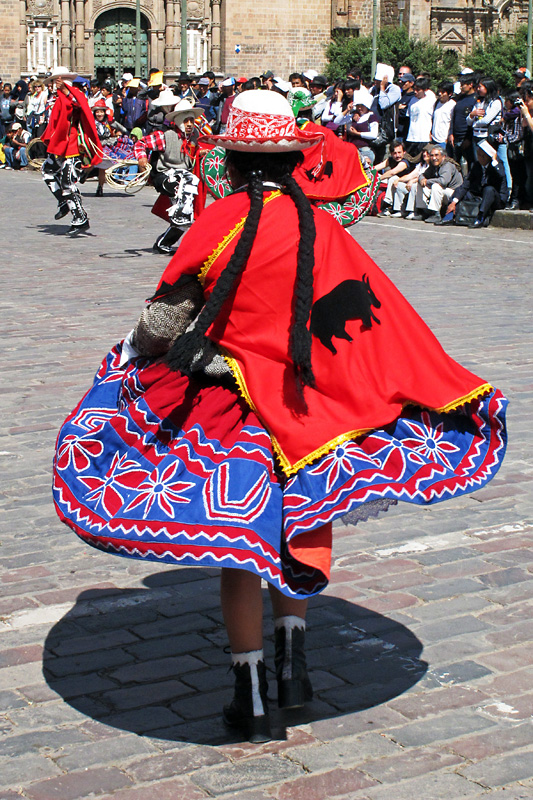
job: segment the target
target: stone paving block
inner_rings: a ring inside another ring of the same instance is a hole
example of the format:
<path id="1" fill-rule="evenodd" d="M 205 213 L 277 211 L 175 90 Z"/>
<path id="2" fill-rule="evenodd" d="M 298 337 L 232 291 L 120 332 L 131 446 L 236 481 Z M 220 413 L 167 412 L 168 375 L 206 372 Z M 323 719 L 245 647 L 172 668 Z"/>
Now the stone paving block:
<path id="1" fill-rule="evenodd" d="M 483 574 L 478 574 L 478 579 L 487 586 L 496 587 L 506 587 L 510 585 L 527 581 L 532 580 L 533 576 L 525 570 L 518 567 L 509 567 L 509 568 L 493 571 Z"/>
<path id="2" fill-rule="evenodd" d="M 242 760 L 235 764 L 222 764 L 207 768 L 200 769 L 192 775 L 192 781 L 211 795 L 218 796 L 231 792 L 243 791 L 249 788 L 274 784 L 283 782 L 302 774 L 302 768 L 298 765 L 277 756 L 273 756 Z"/>
<path id="3" fill-rule="evenodd" d="M 156 705 L 163 704 L 177 698 L 190 693 L 191 688 L 176 680 L 170 680 L 126 688 L 116 689 L 102 693 L 98 699 L 115 711 L 119 711 Z"/>
<path id="4" fill-rule="evenodd" d="M 65 657 L 52 657 L 46 660 L 45 665 L 46 672 L 57 678 L 64 678 L 68 676 L 84 674 L 85 673 L 93 673 L 99 670 L 134 662 L 134 656 L 122 648 L 114 648 L 103 651 L 96 651 Z"/>
<path id="5" fill-rule="evenodd" d="M 197 745 L 199 746 L 188 746 L 163 755 L 159 753 L 148 758 L 138 759 L 126 768 L 127 774 L 136 782 L 157 782 L 163 779 L 178 775 L 192 773 L 202 768 L 221 763 L 229 763 L 226 757 L 213 748 Z"/>
<path id="6" fill-rule="evenodd" d="M 533 787 L 529 788 L 520 784 L 508 785 L 502 789 L 498 789 L 493 791 L 487 792 L 473 796 L 471 800 L 533 800 Z"/>
<path id="7" fill-rule="evenodd" d="M 526 692 L 530 690 L 533 684 L 533 665 L 526 668 L 494 677 L 492 681 L 484 687 L 487 692 L 491 692 L 497 696 L 502 696 Z"/>
<path id="8" fill-rule="evenodd" d="M 0 757 L 0 787 L 4 788 L 17 790 L 31 782 L 60 775 L 61 772 L 59 768 L 52 760 L 41 755 L 30 755 L 26 754 L 19 757 L 8 758 Z"/>
<path id="9" fill-rule="evenodd" d="M 137 625 L 130 628 L 131 633 L 140 638 L 146 640 L 184 633 L 185 632 L 195 632 L 209 627 L 206 620 L 205 616 L 200 614 L 188 614 L 181 617 L 176 616 L 171 618 L 170 623 L 167 617 L 152 623 Z"/>
<path id="10" fill-rule="evenodd" d="M 473 592 L 481 592 L 486 588 L 482 583 L 470 578 L 456 578 L 458 579 L 437 581 L 432 584 L 419 587 L 413 587 L 411 593 L 417 597 L 425 601 L 429 601 L 466 594 Z"/>
<path id="11" fill-rule="evenodd" d="M 311 734 L 318 739 L 325 742 L 352 735 L 368 733 L 372 731 L 380 731 L 404 724 L 405 720 L 401 715 L 384 705 L 358 712 L 312 722 L 310 726 Z"/>
<path id="12" fill-rule="evenodd" d="M 479 656 L 479 661 L 495 671 L 514 671 L 522 667 L 528 666 L 532 663 L 531 644 L 529 643 L 518 645 L 494 652 L 485 653 Z"/>
<path id="13" fill-rule="evenodd" d="M 130 784 L 130 779 L 115 767 L 105 767 L 85 770 L 71 773 L 43 781 L 36 782 L 24 788 L 25 795 L 32 800 L 74 800 L 94 795 L 98 796 L 107 793 L 111 793 Z"/>
<path id="14" fill-rule="evenodd" d="M 205 792 L 191 782 L 189 778 L 183 777 L 179 777 L 171 780 L 160 781 L 153 783 L 147 788 L 146 786 L 137 788 L 123 789 L 110 795 L 106 795 L 100 800 L 146 800 L 148 794 L 151 800 L 202 800 L 207 797 Z M 249 800 L 243 797 L 242 800 Z"/>
<path id="15" fill-rule="evenodd" d="M 394 741 L 405 747 L 419 747 L 436 742 L 446 742 L 459 736 L 495 727 L 495 721 L 488 720 L 474 711 L 467 710 L 442 713 L 438 717 L 410 723 L 399 728 L 388 729 L 387 734 Z"/>
<path id="16" fill-rule="evenodd" d="M 199 659 L 189 655 L 182 655 L 165 658 L 138 662 L 121 667 L 108 673 L 109 677 L 120 683 L 150 683 L 164 678 L 177 677 L 205 668 L 205 664 Z"/>
<path id="17" fill-rule="evenodd" d="M 475 558 L 477 554 L 469 547 L 453 547 L 444 549 L 431 551 L 429 552 L 416 554 L 413 558 L 415 562 L 424 566 L 430 566 L 446 564 L 454 562 L 460 562 L 466 559 Z"/>
<path id="18" fill-rule="evenodd" d="M 470 782 L 459 775 L 445 771 L 445 772 L 432 773 L 409 780 L 403 781 L 394 785 L 394 800 L 413 800 L 413 798 L 427 798 L 433 800 L 456 800 L 465 797 L 471 797 L 479 792 L 479 785 Z M 369 800 L 391 800 L 391 785 L 385 785 L 377 789 L 373 788 L 365 790 Z"/>
<path id="19" fill-rule="evenodd" d="M 378 783 L 370 777 L 357 769 L 338 768 L 332 771 L 317 773 L 313 773 L 289 782 L 274 790 L 275 796 L 278 800 L 326 800 L 343 795 L 348 791 L 352 793 L 367 789 Z"/>
<path id="20" fill-rule="evenodd" d="M 145 708 L 128 711 L 118 714 L 110 714 L 103 720 L 106 724 L 118 729 L 132 731 L 138 734 L 142 734 L 174 726 L 182 721 L 178 716 L 168 709 L 162 706 L 151 706 Z"/>
<path id="21" fill-rule="evenodd" d="M 492 671 L 472 660 L 466 660 L 429 669 L 426 675 L 420 681 L 421 688 L 438 687 L 449 684 L 464 683 L 488 676 Z"/>
<path id="22" fill-rule="evenodd" d="M 20 728 L 21 732 L 26 731 L 63 725 L 76 725 L 85 719 L 84 714 L 63 702 L 59 701 L 44 703 L 34 707 L 29 706 L 24 708 L 12 710 L 9 715 L 12 722 Z"/>
<path id="23" fill-rule="evenodd" d="M 381 783 L 397 784 L 403 781 L 422 775 L 427 775 L 440 770 L 464 764 L 464 760 L 455 753 L 447 752 L 442 752 L 434 748 L 422 748 L 416 749 L 410 749 L 392 756 L 364 762 L 362 766 L 364 772 Z"/>
<path id="24" fill-rule="evenodd" d="M 126 647 L 127 652 L 139 659 L 155 659 L 168 656 L 192 653 L 205 647 L 206 643 L 205 639 L 197 634 L 193 633 L 176 636 L 169 636 L 153 641 L 143 641 Z"/>
<path id="25" fill-rule="evenodd" d="M 292 755 L 297 749 L 313 745 L 317 745 L 317 740 L 307 732 L 306 726 L 301 726 L 297 727 L 287 727 L 285 732 L 287 737 L 277 740 L 273 740 L 262 744 L 255 744 L 247 742 L 243 742 L 224 744 L 218 746 L 217 751 L 230 759 L 234 762 L 246 758 L 256 758 L 262 755 L 277 753 L 289 756 L 291 760 L 299 761 L 300 760 Z"/>
<path id="26" fill-rule="evenodd" d="M 49 644 L 49 647 L 56 656 L 69 656 L 121 646 L 134 643 L 140 641 L 137 637 L 128 631 L 124 630 L 119 630 L 111 633 L 88 636 L 80 636 L 75 638 L 71 638 L 67 641 L 60 639 L 57 644 Z"/>
<path id="27" fill-rule="evenodd" d="M 472 615 L 465 615 L 463 616 L 449 617 L 432 623 L 424 624 L 416 629 L 416 634 L 422 641 L 433 642 L 444 639 L 450 639 L 457 636 L 468 635 L 477 632 L 491 631 L 495 628 L 490 624 Z"/>
<path id="28" fill-rule="evenodd" d="M 27 707 L 28 703 L 26 700 L 18 694 L 12 691 L 0 691 L 0 709 L 3 710 L 19 708 Z"/>
<path id="29" fill-rule="evenodd" d="M 32 662 L 40 662 L 43 655 L 43 647 L 39 644 L 34 644 L 0 651 L 0 669 L 7 667 L 11 667 Z"/>
<path id="30" fill-rule="evenodd" d="M 458 597 L 452 599 L 446 598 L 410 608 L 406 609 L 405 614 L 413 620 L 425 623 L 429 623 L 443 618 L 454 617 L 475 612 L 487 608 L 487 603 L 485 599 L 485 595 L 479 596 L 470 593 L 469 595 Z"/>
<path id="31" fill-rule="evenodd" d="M 86 743 L 64 748 L 64 754 L 54 760 L 64 772 L 86 769 L 90 767 L 112 765 L 123 769 L 123 763 L 150 754 L 159 755 L 157 748 L 143 737 L 133 736 L 117 736 L 97 742 Z"/>
<path id="32" fill-rule="evenodd" d="M 449 710 L 475 706 L 488 701 L 490 696 L 481 690 L 466 686 L 451 685 L 445 688 L 422 693 L 413 691 L 389 702 L 389 707 L 397 711 L 409 719 L 416 720 L 441 713 Z"/>
<path id="33" fill-rule="evenodd" d="M 188 697 L 178 698 L 171 706 L 172 710 L 184 719 L 196 720 L 205 717 L 210 717 L 221 712 L 223 705 L 231 700 L 232 692 L 227 689 L 218 691 L 204 692 L 196 692 L 192 695 Z"/>
<path id="34" fill-rule="evenodd" d="M 2 740 L 0 753 L 4 757 L 21 757 L 30 753 L 48 755 L 61 752 L 67 746 L 81 744 L 86 745 L 90 743 L 90 737 L 78 727 L 68 727 L 70 728 L 42 729 L 7 737 Z"/>
<path id="35" fill-rule="evenodd" d="M 370 759 L 381 759 L 386 760 L 400 751 L 400 747 L 389 739 L 377 733 L 368 733 L 370 734 L 357 735 L 340 738 L 331 743 L 325 744 L 314 742 L 309 746 L 290 749 L 290 759 L 302 765 L 306 771 L 315 772 L 330 769 L 334 767 L 358 766 L 366 772 L 366 767 L 362 766 Z"/>
<path id="36" fill-rule="evenodd" d="M 461 767 L 459 771 L 466 778 L 488 788 L 502 787 L 508 784 L 533 777 L 533 750 L 529 747 L 526 751 L 520 751 L 504 756 L 491 758 L 490 761 L 482 761 L 474 765 Z"/>

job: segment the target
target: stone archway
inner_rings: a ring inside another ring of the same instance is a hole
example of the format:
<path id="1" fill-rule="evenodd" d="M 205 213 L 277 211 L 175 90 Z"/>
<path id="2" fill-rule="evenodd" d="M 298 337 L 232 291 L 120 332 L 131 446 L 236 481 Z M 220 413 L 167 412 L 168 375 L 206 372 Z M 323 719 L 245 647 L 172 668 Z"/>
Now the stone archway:
<path id="1" fill-rule="evenodd" d="M 108 75 L 118 80 L 125 71 L 135 74 L 135 12 L 132 8 L 116 7 L 100 13 L 95 22 L 94 35 L 94 74 L 98 77 L 104 78 Z M 149 23 L 146 17 L 141 13 L 141 75 L 147 75 L 149 67 Z"/>

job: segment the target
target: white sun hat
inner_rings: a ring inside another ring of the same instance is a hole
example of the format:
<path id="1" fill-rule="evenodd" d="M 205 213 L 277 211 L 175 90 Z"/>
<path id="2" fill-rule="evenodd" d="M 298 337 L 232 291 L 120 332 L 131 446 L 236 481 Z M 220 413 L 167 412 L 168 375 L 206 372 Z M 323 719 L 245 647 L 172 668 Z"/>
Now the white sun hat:
<path id="1" fill-rule="evenodd" d="M 77 77 L 77 73 L 72 73 L 67 67 L 59 66 L 52 69 L 51 74 L 44 78 L 43 83 L 48 83 L 53 82 L 57 78 L 61 78 L 67 81 L 73 81 Z"/>
<path id="2" fill-rule="evenodd" d="M 228 149 L 249 152 L 283 152 L 304 150 L 322 140 L 324 134 L 310 133 L 299 130 L 291 106 L 284 96 L 277 92 L 258 90 L 249 90 L 238 95 L 231 108 L 225 134 L 201 137 L 206 144 L 220 145 Z"/>
<path id="3" fill-rule="evenodd" d="M 172 122 L 177 126 L 183 123 L 187 117 L 195 117 L 196 113 L 192 102 L 187 98 L 182 98 L 172 111 L 166 114 L 165 118 L 168 122 Z M 202 109 L 198 109 L 198 113 L 202 113 Z"/>

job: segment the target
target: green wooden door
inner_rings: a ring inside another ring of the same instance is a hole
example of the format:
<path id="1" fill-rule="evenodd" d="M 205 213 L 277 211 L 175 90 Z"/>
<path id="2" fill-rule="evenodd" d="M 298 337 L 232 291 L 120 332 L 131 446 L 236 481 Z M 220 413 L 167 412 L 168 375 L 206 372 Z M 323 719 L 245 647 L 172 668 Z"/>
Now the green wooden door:
<path id="1" fill-rule="evenodd" d="M 135 74 L 135 45 L 136 41 L 135 20 L 135 13 L 132 9 L 122 8 L 117 8 L 105 12 L 98 17 L 95 25 L 94 48 L 94 61 L 95 73 L 104 70 L 118 78 L 126 71 Z M 148 71 L 148 35 L 146 19 L 141 14 L 141 75 L 147 76 Z"/>

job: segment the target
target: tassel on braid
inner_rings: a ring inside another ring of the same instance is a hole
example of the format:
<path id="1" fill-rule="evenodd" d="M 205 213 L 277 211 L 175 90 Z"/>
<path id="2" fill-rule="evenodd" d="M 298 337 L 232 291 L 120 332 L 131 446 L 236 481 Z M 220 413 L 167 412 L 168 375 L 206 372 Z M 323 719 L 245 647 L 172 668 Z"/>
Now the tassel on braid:
<path id="1" fill-rule="evenodd" d="M 167 362 L 171 369 L 191 376 L 193 363 L 204 350 L 206 345 L 206 332 L 219 314 L 225 301 L 230 294 L 238 277 L 246 266 L 256 235 L 263 208 L 263 177 L 261 172 L 250 172 L 247 190 L 250 198 L 250 208 L 240 237 L 234 252 L 227 265 L 219 277 L 192 330 L 185 333 L 175 341 L 167 357 Z M 202 359 L 194 366 L 201 367 Z"/>
<path id="2" fill-rule="evenodd" d="M 303 399 L 304 386 L 315 387 L 315 381 L 311 361 L 311 350 L 312 338 L 308 326 L 309 318 L 313 301 L 313 270 L 315 261 L 314 252 L 314 247 L 316 236 L 316 229 L 313 212 L 309 200 L 291 174 L 283 178 L 282 183 L 296 206 L 298 214 L 300 238 L 298 249 L 295 289 L 294 319 L 290 334 L 290 351 L 294 367 L 299 395 Z"/>

